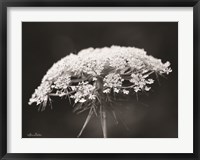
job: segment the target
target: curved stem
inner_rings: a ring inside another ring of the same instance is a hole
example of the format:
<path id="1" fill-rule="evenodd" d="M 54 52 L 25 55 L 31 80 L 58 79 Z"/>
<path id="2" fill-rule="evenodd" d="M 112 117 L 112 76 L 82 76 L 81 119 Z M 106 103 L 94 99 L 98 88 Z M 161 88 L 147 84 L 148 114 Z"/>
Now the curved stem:
<path id="1" fill-rule="evenodd" d="M 75 93 L 75 91 L 69 91 L 71 92 L 67 92 L 64 96 L 67 96 L 73 93 Z M 59 94 L 53 93 L 47 94 L 50 96 L 58 96 L 59 98 Z"/>
<path id="2" fill-rule="evenodd" d="M 79 138 L 82 134 L 82 133 L 90 120 L 93 114 L 93 108 L 91 108 L 86 119 L 84 124 L 82 128 L 77 137 Z"/>

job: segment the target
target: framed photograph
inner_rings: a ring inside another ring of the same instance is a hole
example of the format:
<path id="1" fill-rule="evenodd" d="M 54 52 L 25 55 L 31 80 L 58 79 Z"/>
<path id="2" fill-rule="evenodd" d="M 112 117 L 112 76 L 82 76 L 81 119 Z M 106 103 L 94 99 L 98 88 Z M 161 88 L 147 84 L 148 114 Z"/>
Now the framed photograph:
<path id="1" fill-rule="evenodd" d="M 0 85 L 1 119 L 0 131 L 1 135 L 1 148 L 0 153 L 2 159 L 85 159 L 93 158 L 106 159 L 161 159 L 199 159 L 199 110 L 198 106 L 199 78 L 199 20 L 200 1 L 196 0 L 164 1 L 109 0 L 105 1 L 95 0 L 74 1 L 64 0 L 37 1 L 33 0 L 26 2 L 22 0 L 16 1 L 10 0 L 1 2 L 1 67 Z"/>

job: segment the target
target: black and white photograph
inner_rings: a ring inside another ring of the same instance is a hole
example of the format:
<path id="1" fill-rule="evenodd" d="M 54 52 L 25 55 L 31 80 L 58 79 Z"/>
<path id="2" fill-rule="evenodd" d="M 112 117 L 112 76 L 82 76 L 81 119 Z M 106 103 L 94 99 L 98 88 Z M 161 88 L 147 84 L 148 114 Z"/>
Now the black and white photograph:
<path id="1" fill-rule="evenodd" d="M 22 22 L 22 134 L 22 138 L 178 138 L 178 22 Z"/>

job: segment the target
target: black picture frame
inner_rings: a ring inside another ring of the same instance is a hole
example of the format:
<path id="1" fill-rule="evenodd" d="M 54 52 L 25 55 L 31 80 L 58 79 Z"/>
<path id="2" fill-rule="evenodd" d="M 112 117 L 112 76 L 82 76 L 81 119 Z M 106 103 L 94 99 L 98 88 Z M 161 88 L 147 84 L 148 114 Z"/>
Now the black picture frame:
<path id="1" fill-rule="evenodd" d="M 32 0 L 28 1 L 24 0 L 1 0 L 0 5 L 0 31 L 1 35 L 0 42 L 0 83 L 0 137 L 0 158 L 3 159 L 44 159 L 109 159 L 138 159 L 143 160 L 147 159 L 151 160 L 158 159 L 175 159 L 179 160 L 183 159 L 188 160 L 194 160 L 200 159 L 200 148 L 199 150 L 200 140 L 199 136 L 200 132 L 200 121 L 199 114 L 200 116 L 199 101 L 199 71 L 199 62 L 200 42 L 200 4 L 199 0 L 39 0 Z M 138 153 L 120 154 L 105 153 L 99 154 L 81 154 L 47 154 L 43 153 L 31 154 L 27 154 L 21 153 L 17 154 L 13 153 L 7 153 L 7 7 L 64 7 L 62 6 L 70 7 L 68 6 L 85 7 L 146 7 L 193 7 L 193 15 L 194 31 L 193 35 L 194 39 L 193 43 L 194 51 L 193 55 L 194 59 L 193 70 L 194 68 L 194 78 L 193 76 L 194 86 L 193 113 L 194 117 L 193 126 L 194 130 L 193 132 L 194 136 L 193 141 L 193 153 L 146 153 L 142 154 Z"/>

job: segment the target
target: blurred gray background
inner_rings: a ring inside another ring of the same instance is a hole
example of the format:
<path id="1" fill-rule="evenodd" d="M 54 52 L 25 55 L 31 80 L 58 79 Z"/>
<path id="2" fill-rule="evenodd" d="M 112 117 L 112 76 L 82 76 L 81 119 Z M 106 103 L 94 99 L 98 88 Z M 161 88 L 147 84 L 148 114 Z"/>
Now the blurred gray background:
<path id="1" fill-rule="evenodd" d="M 159 77 L 160 86 L 157 80 L 152 86 L 152 90 L 147 94 L 143 94 L 139 95 L 139 102 L 134 95 L 127 96 L 127 101 L 116 103 L 116 114 L 120 117 L 118 126 L 110 114 L 108 116 L 108 137 L 113 138 L 178 138 L 178 22 L 23 22 L 22 25 L 22 112 L 22 138 L 76 138 L 87 116 L 87 112 L 77 115 L 72 112 L 73 108 L 69 103 L 67 99 L 53 98 L 53 111 L 48 105 L 45 111 L 39 113 L 35 104 L 30 106 L 28 104 L 29 99 L 34 91 L 40 83 L 47 70 L 58 60 L 72 52 L 77 53 L 82 49 L 90 47 L 102 47 L 114 45 L 127 46 L 133 46 L 145 49 L 149 55 L 162 59 L 163 62 L 170 61 L 173 72 L 165 78 Z M 102 132 L 99 118 L 93 117 L 86 128 L 81 137 L 84 138 L 98 138 L 102 137 Z M 30 136 L 30 134 L 35 135 L 40 133 L 40 137 Z"/>

